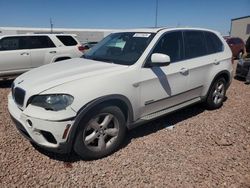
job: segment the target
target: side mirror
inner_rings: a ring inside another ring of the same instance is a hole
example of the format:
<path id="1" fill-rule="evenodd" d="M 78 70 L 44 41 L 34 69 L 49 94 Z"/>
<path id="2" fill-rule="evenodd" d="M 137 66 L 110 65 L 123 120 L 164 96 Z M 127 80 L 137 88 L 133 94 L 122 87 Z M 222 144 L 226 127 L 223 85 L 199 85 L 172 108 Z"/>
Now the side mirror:
<path id="1" fill-rule="evenodd" d="M 155 53 L 151 55 L 151 66 L 166 66 L 170 64 L 170 57 L 168 55 L 160 53 Z"/>

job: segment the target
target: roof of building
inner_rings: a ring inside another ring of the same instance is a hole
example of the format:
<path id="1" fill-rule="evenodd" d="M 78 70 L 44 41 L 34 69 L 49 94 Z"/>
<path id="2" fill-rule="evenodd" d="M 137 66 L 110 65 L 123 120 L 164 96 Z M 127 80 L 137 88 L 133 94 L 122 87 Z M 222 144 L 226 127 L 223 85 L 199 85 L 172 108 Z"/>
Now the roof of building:
<path id="1" fill-rule="evenodd" d="M 84 28 L 86 29 L 78 28 L 53 28 L 53 31 L 90 31 L 95 32 L 93 31 L 107 32 L 105 31 L 109 32 L 117 29 L 88 29 Z M 50 28 L 40 28 L 24 27 L 0 27 L 0 29 L 5 30 L 23 30 L 27 31 L 25 30 L 40 31 L 49 31 L 52 29 Z"/>
<path id="2" fill-rule="evenodd" d="M 242 19 L 249 18 L 250 16 L 250 15 L 246 16 L 240 17 L 232 19 L 230 20 L 232 21 Z"/>

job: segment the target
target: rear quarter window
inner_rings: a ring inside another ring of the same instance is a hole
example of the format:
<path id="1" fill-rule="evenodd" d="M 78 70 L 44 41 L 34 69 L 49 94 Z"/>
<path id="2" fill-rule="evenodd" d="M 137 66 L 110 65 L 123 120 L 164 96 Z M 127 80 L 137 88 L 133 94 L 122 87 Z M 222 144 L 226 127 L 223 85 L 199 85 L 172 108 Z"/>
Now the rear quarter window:
<path id="1" fill-rule="evenodd" d="M 73 46 L 77 45 L 77 41 L 71 36 L 58 36 L 60 35 L 56 36 L 65 46 Z"/>
<path id="2" fill-rule="evenodd" d="M 213 33 L 209 32 L 204 32 L 205 37 L 206 41 L 207 50 L 208 54 L 216 53 L 219 52 L 223 51 L 223 45 L 222 41 L 218 38 L 218 36 Z"/>

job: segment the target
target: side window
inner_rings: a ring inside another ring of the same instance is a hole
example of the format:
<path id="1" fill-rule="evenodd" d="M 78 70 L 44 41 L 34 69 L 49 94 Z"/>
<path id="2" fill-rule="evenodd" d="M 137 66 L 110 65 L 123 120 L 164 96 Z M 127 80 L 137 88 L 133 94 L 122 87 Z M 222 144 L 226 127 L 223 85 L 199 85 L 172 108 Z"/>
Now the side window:
<path id="1" fill-rule="evenodd" d="M 232 44 L 237 44 L 237 41 L 234 37 L 232 40 L 231 38 Z"/>
<path id="2" fill-rule="evenodd" d="M 75 39 L 71 36 L 69 36 L 57 35 L 56 37 L 66 46 L 73 46 L 77 45 L 77 43 Z"/>
<path id="3" fill-rule="evenodd" d="M 28 37 L 5 37 L 0 40 L 0 51 L 15 50 L 27 49 L 29 48 Z"/>
<path id="4" fill-rule="evenodd" d="M 176 31 L 178 32 L 173 32 L 167 33 L 161 38 L 155 47 L 153 51 L 153 53 L 162 53 L 168 55 L 170 58 L 171 62 L 174 62 L 179 61 L 183 59 L 183 43 L 182 32 L 180 31 Z"/>
<path id="5" fill-rule="evenodd" d="M 201 31 L 186 31 L 184 32 L 185 52 L 185 57 L 186 59 L 198 57 L 207 54 L 206 49 L 206 47 L 203 32 Z"/>
<path id="6" fill-rule="evenodd" d="M 30 39 L 31 46 L 30 47 L 31 49 L 44 48 L 50 48 L 55 47 L 55 45 L 48 36 L 31 36 Z"/>
<path id="7" fill-rule="evenodd" d="M 240 38 L 235 38 L 236 45 L 237 44 L 241 44 L 242 42 Z"/>
<path id="8" fill-rule="evenodd" d="M 219 38 L 213 33 L 209 32 L 204 32 L 206 40 L 208 54 L 216 53 L 219 52 L 223 51 L 223 44 Z"/>
<path id="9" fill-rule="evenodd" d="M 229 44 L 235 44 L 234 39 L 230 39 L 226 42 Z"/>

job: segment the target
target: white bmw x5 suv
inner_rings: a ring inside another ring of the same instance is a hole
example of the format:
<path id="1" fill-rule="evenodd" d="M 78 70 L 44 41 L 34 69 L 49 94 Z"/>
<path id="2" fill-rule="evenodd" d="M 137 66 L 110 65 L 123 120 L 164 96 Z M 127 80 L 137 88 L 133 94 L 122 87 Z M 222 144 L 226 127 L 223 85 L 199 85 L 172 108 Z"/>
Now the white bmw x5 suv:
<path id="1" fill-rule="evenodd" d="M 17 127 L 24 136 L 36 144 L 49 150 L 66 153 L 73 150 L 84 159 L 95 159 L 107 156 L 119 148 L 125 136 L 126 130 L 140 124 L 198 102 L 204 102 L 208 108 L 213 109 L 221 107 L 232 78 L 232 54 L 230 49 L 219 33 L 210 30 L 189 28 L 157 28 L 153 29 L 140 29 L 110 34 L 83 56 L 83 57 L 43 66 L 23 74 L 15 80 L 8 98 L 8 109 Z"/>

